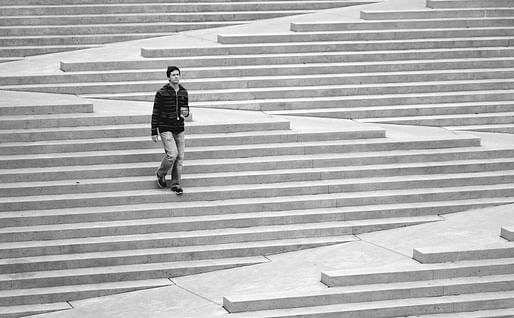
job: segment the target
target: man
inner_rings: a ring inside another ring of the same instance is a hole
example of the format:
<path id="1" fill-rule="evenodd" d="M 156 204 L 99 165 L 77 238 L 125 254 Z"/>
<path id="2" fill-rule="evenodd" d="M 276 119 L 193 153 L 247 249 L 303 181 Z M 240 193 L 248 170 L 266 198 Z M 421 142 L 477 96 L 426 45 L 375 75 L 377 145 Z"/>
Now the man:
<path id="1" fill-rule="evenodd" d="M 184 137 L 184 117 L 189 116 L 188 96 L 188 92 L 183 86 L 179 84 L 181 72 L 177 66 L 168 66 L 166 73 L 169 83 L 157 91 L 155 96 L 151 124 L 152 141 L 157 142 L 160 134 L 165 153 L 159 168 L 155 171 L 158 186 L 164 188 L 167 186 L 166 179 L 167 172 L 171 170 L 171 190 L 180 195 L 184 192 L 181 183 L 181 176 L 183 164 L 185 140 Z"/>

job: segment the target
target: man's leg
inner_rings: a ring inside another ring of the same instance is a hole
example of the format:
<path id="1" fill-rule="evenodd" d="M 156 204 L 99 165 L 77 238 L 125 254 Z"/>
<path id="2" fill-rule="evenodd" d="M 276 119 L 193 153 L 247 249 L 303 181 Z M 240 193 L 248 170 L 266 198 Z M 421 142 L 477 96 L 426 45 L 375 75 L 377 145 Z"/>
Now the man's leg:
<path id="1" fill-rule="evenodd" d="M 159 168 L 156 172 L 157 177 L 164 179 L 170 169 L 173 167 L 178 155 L 178 150 L 175 141 L 171 132 L 164 132 L 160 134 L 164 149 L 165 153 L 164 157 L 163 157 Z"/>
<path id="2" fill-rule="evenodd" d="M 173 136 L 177 151 L 177 155 L 172 169 L 172 186 L 177 186 L 175 187 L 181 190 L 175 192 L 179 194 L 182 193 L 182 189 L 180 185 L 181 183 L 181 178 L 185 149 L 185 134 L 186 133 L 182 132 L 177 134 L 173 134 Z"/>

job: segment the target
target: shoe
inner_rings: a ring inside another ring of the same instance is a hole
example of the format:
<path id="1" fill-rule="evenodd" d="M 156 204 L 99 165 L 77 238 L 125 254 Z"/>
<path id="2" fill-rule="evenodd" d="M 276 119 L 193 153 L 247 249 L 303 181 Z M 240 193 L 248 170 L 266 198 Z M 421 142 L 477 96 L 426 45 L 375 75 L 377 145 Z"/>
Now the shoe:
<path id="1" fill-rule="evenodd" d="M 157 174 L 157 172 L 155 173 L 157 178 L 157 183 L 160 188 L 166 188 L 167 186 L 166 180 L 164 175 L 163 177 L 162 175 L 162 177 Z"/>
<path id="2" fill-rule="evenodd" d="M 172 185 L 171 190 L 177 194 L 177 195 L 181 195 L 183 194 L 183 190 L 181 186 L 179 185 Z"/>

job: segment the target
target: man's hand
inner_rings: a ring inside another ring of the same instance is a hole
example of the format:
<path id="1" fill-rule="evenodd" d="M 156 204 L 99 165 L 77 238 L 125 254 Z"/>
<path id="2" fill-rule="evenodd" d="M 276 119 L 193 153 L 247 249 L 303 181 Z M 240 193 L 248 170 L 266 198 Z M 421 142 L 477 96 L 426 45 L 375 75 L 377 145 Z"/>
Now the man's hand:
<path id="1" fill-rule="evenodd" d="M 159 138 L 158 139 L 158 135 L 152 135 L 152 140 L 155 142 L 157 142 Z"/>

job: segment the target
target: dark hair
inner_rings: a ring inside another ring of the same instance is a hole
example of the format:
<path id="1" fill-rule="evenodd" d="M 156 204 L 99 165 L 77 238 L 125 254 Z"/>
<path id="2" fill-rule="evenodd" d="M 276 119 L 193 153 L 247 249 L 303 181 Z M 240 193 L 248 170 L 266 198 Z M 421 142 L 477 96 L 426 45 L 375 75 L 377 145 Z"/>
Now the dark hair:
<path id="1" fill-rule="evenodd" d="M 166 74 L 169 79 L 171 72 L 175 71 L 175 70 L 179 72 L 179 76 L 181 74 L 180 69 L 176 66 L 168 66 L 166 73 Z"/>

